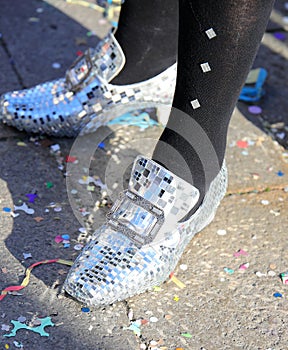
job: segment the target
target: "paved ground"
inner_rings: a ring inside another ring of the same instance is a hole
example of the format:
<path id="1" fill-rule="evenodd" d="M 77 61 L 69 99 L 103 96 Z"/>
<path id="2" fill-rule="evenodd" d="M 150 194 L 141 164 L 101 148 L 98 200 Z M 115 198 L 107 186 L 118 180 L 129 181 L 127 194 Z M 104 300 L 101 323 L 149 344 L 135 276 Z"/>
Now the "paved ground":
<path id="1" fill-rule="evenodd" d="M 57 264 L 41 266 L 33 270 L 30 284 L 18 295 L 8 295 L 0 304 L 0 349 L 15 349 L 21 345 L 28 350 L 76 349 L 119 350 L 135 350 L 150 344 L 151 349 L 207 349 L 287 349 L 287 329 L 288 289 L 281 281 L 279 274 L 288 270 L 287 254 L 288 244 L 286 240 L 288 199 L 288 152 L 268 135 L 245 119 L 240 112 L 235 111 L 229 131 L 227 160 L 230 176 L 229 190 L 212 224 L 191 241 L 175 272 L 177 278 L 187 286 L 182 290 L 170 281 L 154 291 L 105 308 L 81 312 L 82 305 L 58 294 L 69 267 Z M 65 176 L 66 166 L 65 159 L 74 143 L 73 139 L 40 138 L 32 139 L 26 134 L 0 125 L 0 290 L 8 286 L 21 283 L 26 267 L 39 260 L 58 258 L 74 260 L 78 253 L 73 247 L 87 237 L 78 230 L 86 224 L 92 227 L 96 224 L 80 214 L 80 223 L 72 212 L 85 207 L 85 211 L 92 211 L 96 200 L 105 203 L 105 194 L 98 186 L 91 193 L 82 185 L 82 192 L 88 194 L 82 199 L 72 191 L 75 184 L 67 183 Z M 61 76 L 79 51 L 98 41 L 97 37 L 86 36 L 87 30 L 95 30 L 101 38 L 109 27 L 99 22 L 101 17 L 93 10 L 59 1 L 14 1 L 15 7 L 4 0 L 0 0 L 1 9 L 0 28 L 2 35 L 0 58 L 2 65 L 0 73 L 0 92 L 17 89 Z M 143 139 L 156 140 L 162 127 L 151 127 L 141 131 L 136 127 L 116 127 L 104 128 L 87 140 L 87 149 L 106 133 L 105 148 L 96 152 L 88 174 L 104 177 L 104 171 L 111 160 L 116 163 L 124 157 L 130 161 L 139 153 L 149 153 L 149 143 L 143 150 Z M 287 67 L 287 60 L 263 46 L 256 62 L 271 62 L 271 74 L 266 86 L 267 94 L 260 103 L 265 111 L 265 118 L 273 110 L 269 123 L 274 123 L 274 118 L 279 112 L 284 131 L 287 124 L 287 100 L 282 92 L 278 97 L 276 85 L 287 86 L 284 74 L 277 77 L 278 68 Z M 22 328 L 13 338 L 2 337 L 12 329 L 11 320 L 16 320 L 21 316 L 25 317 L 27 325 L 35 324 L 35 318 L 50 316 L 55 326 L 45 328 L 50 337 L 44 337 Z M 32 215 L 22 213 L 15 219 L 1 209 L 27 201 L 26 193 L 38 193 L 35 203 L 28 203 L 36 212 Z M 128 315 L 132 312 L 132 320 L 144 319 L 139 338 L 130 330 L 124 329 L 130 325 Z M 54 241 L 55 235 L 70 234 L 71 247 L 65 249 Z M 107 197 L 107 203 L 97 211 L 98 224 L 104 220 L 110 201 Z M 275 5 L 282 15 L 287 15 L 283 0 Z M 77 164 L 68 164 L 80 168 L 79 179 L 88 173 Z M 60 152 L 51 152 L 51 145 L 60 145 Z M 240 105 L 241 112 L 247 114 L 247 105 Z M 51 67 L 56 61 L 62 67 L 56 70 Z M 31 253 L 32 258 L 24 259 L 24 254 Z M 273 136 L 280 130 L 271 128 Z M 264 126 L 259 116 L 258 125 Z M 233 255 L 242 248 L 242 254 Z M 255 124 L 257 117 L 250 116 Z M 50 181 L 54 187 L 47 186 Z"/>

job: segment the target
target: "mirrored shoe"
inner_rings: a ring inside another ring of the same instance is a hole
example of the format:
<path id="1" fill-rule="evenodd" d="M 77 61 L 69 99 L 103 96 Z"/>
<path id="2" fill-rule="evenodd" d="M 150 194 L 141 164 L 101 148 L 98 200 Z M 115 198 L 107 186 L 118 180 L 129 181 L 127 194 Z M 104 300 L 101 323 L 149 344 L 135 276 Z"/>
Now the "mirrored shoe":
<path id="1" fill-rule="evenodd" d="M 160 105 L 171 105 L 175 87 L 176 75 L 176 63 L 160 74 L 148 80 L 134 84 L 119 86 L 111 84 L 112 79 L 120 73 L 125 63 L 125 56 L 120 46 L 111 32 L 94 50 L 89 49 L 84 55 L 77 59 L 67 72 L 65 78 L 44 83 L 28 89 L 6 93 L 0 97 L 0 120 L 9 125 L 28 132 L 43 133 L 60 136 L 73 136 L 78 134 L 81 130 L 86 133 L 95 131 L 98 127 L 123 114 L 138 109 L 153 107 Z"/>
<path id="2" fill-rule="evenodd" d="M 217 177 L 213 181 L 201 205 L 187 221 L 179 222 L 194 206 L 197 202 L 199 197 L 199 190 L 151 160 L 139 155 L 134 164 L 128 189 L 114 205 L 107 219 L 107 223 L 95 232 L 91 240 L 77 259 L 71 269 L 64 284 L 64 289 L 72 296 L 85 304 L 93 306 L 100 306 L 113 303 L 143 292 L 164 282 L 173 271 L 187 245 L 195 234 L 200 231 L 212 221 L 218 206 L 226 191 L 227 181 L 227 171 L 224 164 Z"/>

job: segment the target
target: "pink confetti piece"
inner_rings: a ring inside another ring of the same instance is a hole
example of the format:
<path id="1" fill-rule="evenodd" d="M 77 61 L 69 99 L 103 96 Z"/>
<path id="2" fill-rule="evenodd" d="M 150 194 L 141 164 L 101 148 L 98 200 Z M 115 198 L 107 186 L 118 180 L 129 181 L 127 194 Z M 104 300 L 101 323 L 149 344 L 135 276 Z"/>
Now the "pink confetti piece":
<path id="1" fill-rule="evenodd" d="M 244 256 L 248 256 L 248 253 L 245 251 L 241 249 L 239 250 L 232 255 L 235 257 L 240 257 L 241 255 Z"/>
<path id="2" fill-rule="evenodd" d="M 63 242 L 64 239 L 59 235 L 57 235 L 54 240 L 55 240 L 56 243 L 60 243 Z"/>
<path id="3" fill-rule="evenodd" d="M 245 263 L 241 265 L 240 264 L 239 270 L 245 270 L 249 267 L 249 263 Z"/>

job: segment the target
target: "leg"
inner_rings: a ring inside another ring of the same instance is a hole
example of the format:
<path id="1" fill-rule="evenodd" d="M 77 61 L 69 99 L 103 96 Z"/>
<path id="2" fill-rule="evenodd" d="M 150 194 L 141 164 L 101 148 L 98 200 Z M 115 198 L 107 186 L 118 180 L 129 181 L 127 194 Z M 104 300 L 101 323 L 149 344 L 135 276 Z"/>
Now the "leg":
<path id="1" fill-rule="evenodd" d="M 186 118 L 181 118 L 180 124 L 178 111 L 173 109 L 166 127 L 154 152 L 153 158 L 167 168 L 187 181 L 192 182 L 199 189 L 201 194 L 199 204 L 203 199 L 211 182 L 218 172 L 222 165 L 225 153 L 227 130 L 231 115 L 236 103 L 239 93 L 251 66 L 266 26 L 274 0 L 180 0 L 179 5 L 180 16 L 178 54 L 178 67 L 176 88 L 173 106 L 186 114 Z M 192 128 L 195 123 L 203 130 L 215 151 L 218 159 L 218 165 L 211 166 L 211 153 L 200 157 L 197 149 L 205 147 L 204 140 L 199 140 L 199 128 Z M 167 145 L 178 151 L 184 159 L 185 166 L 181 165 L 177 152 L 167 155 Z M 194 121 L 191 125 L 190 117 Z"/>
<path id="2" fill-rule="evenodd" d="M 153 77 L 169 67 L 176 62 L 178 24 L 178 0 L 126 0 L 126 2 L 122 5 L 118 28 L 115 37 L 120 44 L 126 57 L 126 65 L 119 75 L 114 79 L 112 83 L 121 85 L 134 83 L 148 79 Z"/>

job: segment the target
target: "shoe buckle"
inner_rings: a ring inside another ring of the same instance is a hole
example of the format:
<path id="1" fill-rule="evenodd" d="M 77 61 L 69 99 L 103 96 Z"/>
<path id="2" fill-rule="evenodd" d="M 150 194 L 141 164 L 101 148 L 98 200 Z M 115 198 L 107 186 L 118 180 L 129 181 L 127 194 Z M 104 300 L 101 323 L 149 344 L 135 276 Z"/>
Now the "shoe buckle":
<path id="1" fill-rule="evenodd" d="M 87 78 L 90 74 L 92 70 L 93 66 L 90 49 L 88 49 L 83 55 L 77 58 L 67 71 L 66 74 L 66 83 L 68 86 L 69 90 L 75 92 L 80 89 L 82 84 Z"/>
<path id="2" fill-rule="evenodd" d="M 149 201 L 127 190 L 120 195 L 120 199 L 116 201 L 111 210 L 107 215 L 108 222 L 115 230 L 119 231 L 132 240 L 138 248 L 144 245 L 151 243 L 154 239 L 157 233 L 164 222 L 164 211 L 152 205 Z"/>

